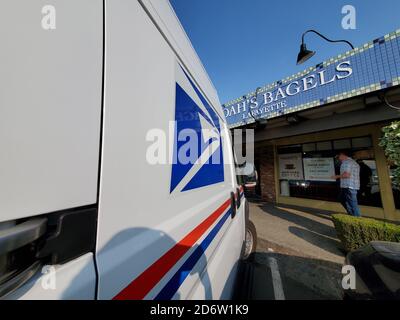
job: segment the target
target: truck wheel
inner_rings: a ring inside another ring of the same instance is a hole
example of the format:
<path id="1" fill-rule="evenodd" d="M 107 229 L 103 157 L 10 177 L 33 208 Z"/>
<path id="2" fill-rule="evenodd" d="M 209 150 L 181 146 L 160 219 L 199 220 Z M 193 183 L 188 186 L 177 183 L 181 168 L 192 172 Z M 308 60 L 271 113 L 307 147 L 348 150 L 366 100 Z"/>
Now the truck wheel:
<path id="1" fill-rule="evenodd" d="M 242 259 L 244 260 L 248 259 L 251 254 L 251 253 L 255 252 L 257 244 L 257 234 L 256 229 L 254 225 L 250 220 L 246 224 L 245 238 L 243 250 Z"/>

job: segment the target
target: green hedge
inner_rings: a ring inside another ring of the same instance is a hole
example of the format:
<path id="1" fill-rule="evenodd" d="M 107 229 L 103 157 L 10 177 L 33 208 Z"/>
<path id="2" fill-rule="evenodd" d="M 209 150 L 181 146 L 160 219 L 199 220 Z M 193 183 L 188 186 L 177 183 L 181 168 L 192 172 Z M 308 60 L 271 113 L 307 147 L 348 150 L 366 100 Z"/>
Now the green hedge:
<path id="1" fill-rule="evenodd" d="M 343 214 L 334 214 L 332 217 L 338 237 L 342 243 L 343 246 L 346 251 L 351 251 L 359 248 L 367 244 L 372 241 L 381 241 L 400 242 L 400 226 L 393 224 L 369 218 L 359 218 Z"/>

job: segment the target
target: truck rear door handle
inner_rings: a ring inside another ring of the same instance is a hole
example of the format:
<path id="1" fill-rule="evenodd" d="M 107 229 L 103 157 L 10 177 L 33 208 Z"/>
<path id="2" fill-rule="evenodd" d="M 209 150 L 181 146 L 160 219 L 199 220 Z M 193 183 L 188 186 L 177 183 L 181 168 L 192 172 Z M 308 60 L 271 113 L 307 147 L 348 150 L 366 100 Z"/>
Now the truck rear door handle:
<path id="1" fill-rule="evenodd" d="M 234 192 L 231 192 L 231 216 L 232 220 L 236 215 L 237 207 L 236 201 L 236 197 Z"/>
<path id="2" fill-rule="evenodd" d="M 46 231 L 47 222 L 47 218 L 37 217 L 16 225 L 10 228 L 0 231 L 0 255 L 11 252 L 32 242 L 36 240 L 42 236 Z"/>

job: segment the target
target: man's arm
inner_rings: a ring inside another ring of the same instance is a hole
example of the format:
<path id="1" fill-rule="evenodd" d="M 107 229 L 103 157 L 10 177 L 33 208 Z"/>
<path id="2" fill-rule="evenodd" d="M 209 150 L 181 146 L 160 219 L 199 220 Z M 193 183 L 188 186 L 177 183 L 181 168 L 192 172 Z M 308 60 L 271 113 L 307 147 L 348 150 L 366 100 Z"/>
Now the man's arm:
<path id="1" fill-rule="evenodd" d="M 336 180 L 339 179 L 348 179 L 352 176 L 351 175 L 349 172 L 345 171 L 345 172 L 342 173 L 344 174 L 332 176 L 332 178 Z"/>
<path id="2" fill-rule="evenodd" d="M 349 179 L 351 177 L 350 170 L 351 169 L 349 165 L 347 163 L 343 163 L 342 166 L 343 173 L 342 174 L 333 176 L 332 178 L 336 180 L 339 179 Z"/>

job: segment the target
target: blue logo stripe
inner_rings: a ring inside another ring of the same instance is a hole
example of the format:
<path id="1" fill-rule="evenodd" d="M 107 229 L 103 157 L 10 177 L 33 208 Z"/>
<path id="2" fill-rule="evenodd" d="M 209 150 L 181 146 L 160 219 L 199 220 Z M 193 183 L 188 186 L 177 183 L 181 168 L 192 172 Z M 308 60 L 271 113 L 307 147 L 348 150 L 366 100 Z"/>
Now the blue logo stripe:
<path id="1" fill-rule="evenodd" d="M 197 88 L 182 68 L 181 66 L 176 72 L 184 72 L 182 76 L 186 77 L 198 97 L 203 103 L 206 109 L 201 109 L 188 93 L 183 89 L 179 83 L 176 83 L 175 112 L 175 123 L 173 161 L 171 170 L 170 193 L 174 192 L 180 184 L 193 168 L 194 164 L 199 160 L 202 155 L 207 156 L 213 151 L 209 158 L 202 160 L 201 167 L 193 172 L 194 176 L 188 181 L 180 186 L 178 192 L 185 192 L 223 182 L 225 178 L 224 172 L 222 142 L 220 127 L 218 116 L 210 106 Z M 188 132 L 194 133 L 188 136 Z M 210 153 L 204 153 L 209 149 Z M 212 129 L 210 134 L 209 129 Z"/>
<path id="2" fill-rule="evenodd" d="M 181 66 L 181 68 L 184 73 L 186 77 L 189 81 L 191 85 L 202 102 L 213 119 L 215 123 L 218 130 L 220 131 L 219 118 L 215 111 L 214 110 L 209 104 L 197 87 L 190 78 L 183 68 Z M 212 122 L 206 116 L 206 118 L 210 123 Z"/>

